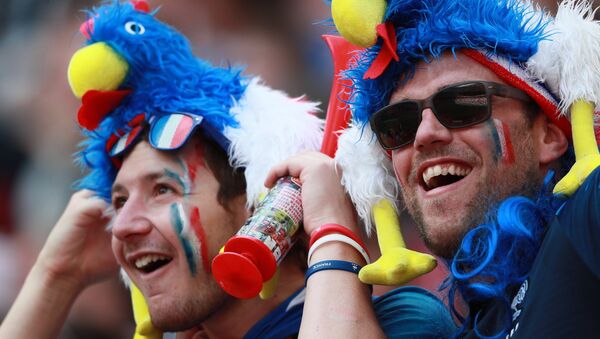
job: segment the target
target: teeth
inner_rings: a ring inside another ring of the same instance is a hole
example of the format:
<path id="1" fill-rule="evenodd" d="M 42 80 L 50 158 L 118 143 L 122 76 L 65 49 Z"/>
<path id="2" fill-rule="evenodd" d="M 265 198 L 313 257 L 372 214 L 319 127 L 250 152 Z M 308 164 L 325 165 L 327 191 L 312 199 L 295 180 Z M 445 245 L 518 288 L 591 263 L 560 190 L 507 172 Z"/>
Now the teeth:
<path id="1" fill-rule="evenodd" d="M 140 269 L 144 267 L 153 262 L 155 262 L 161 260 L 168 260 L 169 258 L 164 256 L 158 255 L 146 255 L 136 260 L 135 263 L 136 268 Z"/>
<path id="2" fill-rule="evenodd" d="M 430 186 L 430 182 L 431 178 L 441 175 L 446 175 L 465 176 L 470 173 L 471 169 L 459 167 L 458 165 L 452 164 L 452 165 L 443 167 L 440 165 L 436 165 L 428 168 L 422 173 L 423 179 L 427 186 Z"/>

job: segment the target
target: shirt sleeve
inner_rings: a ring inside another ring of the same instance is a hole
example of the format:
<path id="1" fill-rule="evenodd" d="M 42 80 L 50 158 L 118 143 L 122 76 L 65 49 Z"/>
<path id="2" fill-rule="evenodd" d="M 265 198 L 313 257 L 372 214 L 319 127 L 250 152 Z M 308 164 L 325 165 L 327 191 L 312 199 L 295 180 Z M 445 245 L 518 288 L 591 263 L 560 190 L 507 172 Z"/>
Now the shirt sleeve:
<path id="1" fill-rule="evenodd" d="M 558 217 L 559 222 L 564 228 L 568 238 L 577 252 L 579 256 L 596 277 L 600 279 L 600 167 L 591 173 L 583 184 L 569 200 L 559 212 Z"/>
<path id="2" fill-rule="evenodd" d="M 435 296 L 431 293 L 421 288 L 420 287 L 401 287 L 393 290 L 375 299 L 373 305 L 378 319 L 381 326 L 388 338 L 449 338 L 453 337 L 457 330 L 447 307 Z"/>

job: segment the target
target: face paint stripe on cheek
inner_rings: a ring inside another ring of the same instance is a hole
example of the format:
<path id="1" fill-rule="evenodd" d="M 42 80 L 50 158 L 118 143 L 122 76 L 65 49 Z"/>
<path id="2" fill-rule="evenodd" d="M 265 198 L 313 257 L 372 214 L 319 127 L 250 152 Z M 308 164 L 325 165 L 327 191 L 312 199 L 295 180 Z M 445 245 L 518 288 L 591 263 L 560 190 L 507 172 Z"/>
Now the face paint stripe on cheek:
<path id="1" fill-rule="evenodd" d="M 197 170 L 199 167 L 203 167 L 204 155 L 204 151 L 201 145 L 196 143 L 194 151 L 194 156 L 192 160 L 186 162 L 188 170 L 188 175 L 191 182 L 194 182 L 196 177 Z"/>
<path id="2" fill-rule="evenodd" d="M 179 239 L 185 254 L 191 274 L 194 275 L 196 274 L 196 263 L 193 249 L 189 241 L 185 237 L 185 229 L 182 216 L 183 215 L 182 206 L 179 204 L 172 204 L 170 209 L 171 215 L 171 221 L 173 228 Z"/>
<path id="3" fill-rule="evenodd" d="M 209 274 L 210 268 L 208 254 L 206 245 L 207 245 L 205 233 L 201 223 L 201 221 L 198 207 L 195 207 L 192 212 L 190 219 L 190 224 L 196 235 L 199 240 L 200 244 L 199 243 L 201 253 L 201 257 L 204 269 Z"/>
<path id="4" fill-rule="evenodd" d="M 502 148 L 502 157 L 504 162 L 508 164 L 514 163 L 515 159 L 514 153 L 513 146 L 511 141 L 510 132 L 508 125 L 498 119 L 494 119 L 499 136 L 500 141 Z"/>
<path id="5" fill-rule="evenodd" d="M 166 176 L 176 181 L 180 185 L 184 192 L 185 193 L 189 193 L 189 188 L 181 177 L 176 173 L 168 169 L 165 169 L 164 172 L 165 176 Z"/>
<path id="6" fill-rule="evenodd" d="M 187 162 L 180 158 L 178 158 L 178 162 L 182 169 L 185 176 L 182 178 L 180 178 L 183 183 L 185 190 L 186 195 L 190 193 L 191 193 L 193 185 L 193 180 L 190 175 L 190 167 Z M 193 175 L 195 178 L 195 169 L 193 169 Z"/>
<path id="7" fill-rule="evenodd" d="M 496 119 L 492 119 L 494 120 L 493 122 L 491 118 L 487 120 L 486 124 L 490 132 L 490 133 L 493 143 L 494 150 L 493 155 L 493 160 L 497 163 L 502 154 L 502 147 L 498 133 L 498 131 L 495 123 Z"/>

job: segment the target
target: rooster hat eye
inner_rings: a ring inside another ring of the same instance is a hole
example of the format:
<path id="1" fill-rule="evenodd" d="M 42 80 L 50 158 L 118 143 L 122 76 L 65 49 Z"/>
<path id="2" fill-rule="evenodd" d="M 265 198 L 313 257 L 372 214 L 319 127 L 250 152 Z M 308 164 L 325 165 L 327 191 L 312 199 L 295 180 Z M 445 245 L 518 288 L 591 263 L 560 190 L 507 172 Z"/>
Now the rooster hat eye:
<path id="1" fill-rule="evenodd" d="M 139 35 L 144 34 L 145 31 L 145 27 L 141 24 L 137 22 L 133 21 L 130 21 L 125 24 L 125 30 L 130 34 L 135 35 Z"/>

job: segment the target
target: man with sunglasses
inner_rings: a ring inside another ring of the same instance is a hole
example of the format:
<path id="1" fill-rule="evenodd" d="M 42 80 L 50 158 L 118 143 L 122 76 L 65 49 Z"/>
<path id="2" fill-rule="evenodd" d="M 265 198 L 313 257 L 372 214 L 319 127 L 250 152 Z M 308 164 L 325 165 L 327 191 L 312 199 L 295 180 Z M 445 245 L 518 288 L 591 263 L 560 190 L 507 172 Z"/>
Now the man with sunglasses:
<path id="1" fill-rule="evenodd" d="M 388 1 L 381 11 L 376 1 L 359 10 L 332 2 L 335 27 L 351 42 L 368 48 L 359 52 L 343 76 L 353 85 L 348 101 L 352 114 L 352 125 L 341 136 L 336 159 L 344 184 L 365 224 L 371 225 L 371 210 L 383 199 L 400 202 L 414 219 L 425 244 L 448 264 L 450 275 L 443 285 L 448 290 L 449 308 L 460 324 L 455 334 L 461 337 L 532 338 L 594 337 L 600 330 L 596 310 L 600 304 L 600 177 L 597 138 L 600 134 L 594 127 L 594 105 L 600 101 L 599 25 L 593 21 L 590 5 L 564 1 L 555 20 L 532 4 L 509 0 Z M 278 168 L 277 174 L 307 175 L 315 171 L 304 156 L 290 159 Z M 368 13 L 382 14 L 377 26 L 368 26 Z M 385 271 L 367 278 L 385 281 Z M 573 164 L 573 148 L 578 161 Z"/>
<path id="2" fill-rule="evenodd" d="M 74 194 L 65 211 L 50 235 L 19 296 L 0 328 L 0 338 L 56 338 L 74 299 L 86 287 L 115 273 L 120 265 L 123 278 L 132 290 L 137 338 L 159 338 L 162 331 L 181 332 L 182 337 L 247 338 L 280 338 L 297 336 L 300 332 L 307 337 L 383 337 L 387 326 L 393 328 L 398 322 L 390 305 L 401 305 L 410 299 L 430 308 L 427 315 L 450 322 L 440 303 L 431 295 L 405 293 L 401 296 L 391 295 L 372 303 L 370 289 L 359 281 L 355 273 L 369 258 L 360 239 L 350 200 L 344 193 L 334 166 L 320 167 L 318 180 L 301 178 L 303 201 L 303 222 L 298 244 L 280 264 L 279 283 L 263 289 L 264 298 L 237 299 L 227 295 L 213 276 L 211 261 L 230 237 L 236 234 L 265 190 L 264 182 L 271 166 L 296 153 L 320 149 L 323 123 L 313 114 L 317 107 L 314 103 L 288 97 L 261 84 L 258 79 L 242 76 L 239 70 L 214 67 L 203 60 L 180 59 L 182 54 L 191 53 L 185 39 L 172 29 L 156 20 L 145 2 L 113 3 L 97 8 L 81 29 L 88 43 L 73 56 L 69 69 L 70 83 L 75 95 L 83 95 L 83 105 L 77 116 L 87 138 L 78 157 L 88 172 L 78 185 L 82 190 Z M 172 101 L 163 102 L 166 93 L 149 96 L 140 89 L 148 85 L 153 92 L 163 81 L 185 93 L 194 93 L 190 103 L 183 93 Z M 333 226 L 321 238 L 335 240 L 314 245 L 307 260 L 304 237 L 323 225 Z M 411 323 L 408 317 L 410 333 L 448 333 L 447 329 Z M 168 66 L 201 76 L 174 82 Z M 136 67 L 126 64 L 128 43 L 137 44 Z M 157 77 L 148 79 L 157 68 L 144 66 L 157 59 L 166 61 Z M 101 108 L 116 101 L 109 115 L 102 115 Z M 113 78 L 120 79 L 117 88 L 105 87 Z M 165 43 L 163 51 L 152 50 L 156 41 Z M 129 69 L 126 75 L 114 75 L 115 69 Z M 90 87 L 98 75 L 103 86 Z M 183 102 L 187 104 L 186 110 L 172 108 Z M 168 39 L 162 40 L 157 34 L 166 31 Z M 105 231 L 108 224 L 113 239 Z M 305 275 L 307 261 L 312 266 Z"/>

